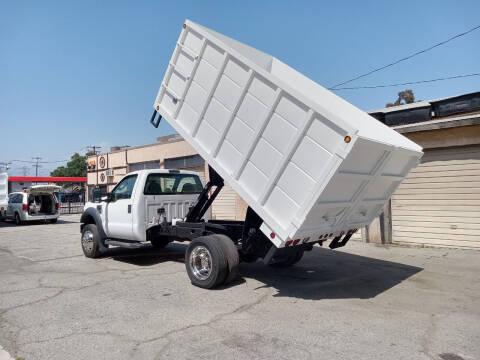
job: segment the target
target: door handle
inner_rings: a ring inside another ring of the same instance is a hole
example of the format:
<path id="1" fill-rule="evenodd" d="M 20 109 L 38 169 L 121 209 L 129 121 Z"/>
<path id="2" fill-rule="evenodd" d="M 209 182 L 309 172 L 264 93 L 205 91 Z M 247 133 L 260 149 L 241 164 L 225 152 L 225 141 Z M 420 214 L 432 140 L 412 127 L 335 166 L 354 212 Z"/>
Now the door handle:
<path id="1" fill-rule="evenodd" d="M 129 204 L 128 206 L 128 210 L 127 210 L 130 215 L 131 212 L 131 206 L 133 206 Z"/>

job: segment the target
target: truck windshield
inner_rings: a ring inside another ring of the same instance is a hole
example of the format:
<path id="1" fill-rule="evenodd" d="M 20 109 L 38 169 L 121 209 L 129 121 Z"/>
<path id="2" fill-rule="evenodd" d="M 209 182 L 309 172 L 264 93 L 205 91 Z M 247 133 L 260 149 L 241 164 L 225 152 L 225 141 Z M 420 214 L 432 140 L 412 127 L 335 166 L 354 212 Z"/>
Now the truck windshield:
<path id="1" fill-rule="evenodd" d="M 154 173 L 148 175 L 145 185 L 144 192 L 145 195 L 188 194 L 196 194 L 201 192 L 203 187 L 198 176 L 191 174 Z"/>

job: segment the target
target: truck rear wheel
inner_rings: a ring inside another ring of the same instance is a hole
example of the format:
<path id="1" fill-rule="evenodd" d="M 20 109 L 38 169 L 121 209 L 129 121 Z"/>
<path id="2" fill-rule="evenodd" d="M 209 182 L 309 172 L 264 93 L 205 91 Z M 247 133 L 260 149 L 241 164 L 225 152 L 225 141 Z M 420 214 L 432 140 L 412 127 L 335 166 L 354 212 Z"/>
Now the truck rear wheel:
<path id="1" fill-rule="evenodd" d="M 228 236 L 220 234 L 210 235 L 213 237 L 221 244 L 224 253 L 227 258 L 228 272 L 225 279 L 224 284 L 228 284 L 237 278 L 238 274 L 239 258 L 239 254 L 237 249 L 234 243 Z"/>
<path id="2" fill-rule="evenodd" d="M 298 251 L 291 252 L 284 255 L 281 258 L 277 259 L 274 257 L 275 262 L 271 264 L 272 267 L 276 267 L 280 268 L 285 267 L 289 267 L 295 264 L 301 260 L 303 256 L 304 252 L 304 250 L 296 250 Z"/>
<path id="3" fill-rule="evenodd" d="M 224 248 L 220 241 L 215 236 L 205 236 L 194 239 L 188 246 L 185 259 L 186 270 L 192 284 L 199 287 L 209 289 L 219 285 L 223 283 L 227 277 L 229 268 L 226 254 L 224 252 Z"/>
<path id="4" fill-rule="evenodd" d="M 97 228 L 96 224 L 88 224 L 83 227 L 82 232 L 81 243 L 83 252 L 86 257 L 91 258 L 96 258 L 100 256 L 102 252 L 106 249 L 106 246 L 104 245 Z"/>

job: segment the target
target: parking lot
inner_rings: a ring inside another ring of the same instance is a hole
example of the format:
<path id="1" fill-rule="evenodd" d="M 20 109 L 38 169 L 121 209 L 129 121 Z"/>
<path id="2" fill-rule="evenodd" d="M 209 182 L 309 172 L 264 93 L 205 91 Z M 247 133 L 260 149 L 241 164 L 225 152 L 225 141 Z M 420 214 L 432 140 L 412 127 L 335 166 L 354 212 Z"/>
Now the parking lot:
<path id="1" fill-rule="evenodd" d="M 241 279 L 228 287 L 210 291 L 191 286 L 183 262 L 184 243 L 173 243 L 163 250 L 153 250 L 150 246 L 137 250 L 111 249 L 105 257 L 95 260 L 84 258 L 80 246 L 78 216 L 62 216 L 57 224 L 40 224 L 17 226 L 0 222 L 0 345 L 15 359 L 194 359 L 251 359 L 255 358 L 300 359 L 430 359 L 456 360 L 480 358 L 480 253 L 475 251 L 423 248 L 383 247 L 357 242 L 337 251 L 316 247 L 295 267 L 286 270 L 266 267 L 259 263 L 241 265 Z"/>

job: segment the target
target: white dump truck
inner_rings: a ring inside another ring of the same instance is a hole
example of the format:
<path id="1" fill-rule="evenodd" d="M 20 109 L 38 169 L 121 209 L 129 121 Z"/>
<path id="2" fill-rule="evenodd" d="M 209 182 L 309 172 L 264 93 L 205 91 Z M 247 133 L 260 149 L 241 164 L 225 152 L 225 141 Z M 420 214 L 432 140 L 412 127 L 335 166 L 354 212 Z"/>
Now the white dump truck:
<path id="1" fill-rule="evenodd" d="M 368 224 L 381 213 L 383 206 L 411 169 L 417 165 L 422 155 L 421 147 L 275 58 L 235 40 L 187 20 L 184 24 L 155 101 L 151 122 L 156 128 L 163 117 L 209 163 L 209 181 L 183 217 L 177 219 L 178 211 L 172 205 L 171 195 L 160 192 L 153 204 L 140 196 L 142 210 L 126 228 L 141 226 L 141 237 L 117 235 L 113 241 L 104 232 L 99 240 L 89 234 L 81 244 L 94 244 L 97 240 L 104 246 L 110 244 L 130 246 L 145 241 L 167 243 L 172 240 L 189 241 L 185 262 L 188 275 L 194 285 L 210 288 L 234 279 L 239 260 L 254 261 L 261 257 L 266 264 L 289 266 L 300 260 L 304 252 L 328 240 L 332 249 L 345 245 L 358 228 Z M 244 221 L 225 221 L 205 220 L 204 216 L 226 181 L 249 205 Z M 88 225 L 103 226 L 95 212 L 98 204 L 87 204 L 82 220 L 82 232 Z M 140 189 L 145 189 L 146 183 L 140 183 Z"/>

